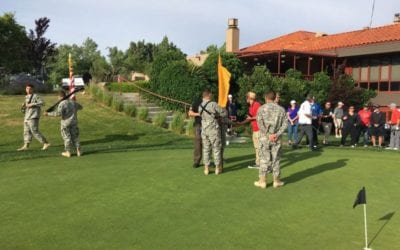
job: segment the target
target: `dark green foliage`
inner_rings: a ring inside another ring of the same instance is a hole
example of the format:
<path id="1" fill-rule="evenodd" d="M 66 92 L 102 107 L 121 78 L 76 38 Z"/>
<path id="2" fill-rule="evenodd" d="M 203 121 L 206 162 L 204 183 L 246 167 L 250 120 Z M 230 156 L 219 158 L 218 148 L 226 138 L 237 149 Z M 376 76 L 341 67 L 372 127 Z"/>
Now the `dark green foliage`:
<path id="1" fill-rule="evenodd" d="M 185 114 L 184 114 L 180 112 L 174 112 L 172 120 L 170 125 L 170 129 L 175 132 L 179 134 L 183 132 L 185 123 Z"/>
<path id="2" fill-rule="evenodd" d="M 43 36 L 49 27 L 50 20 L 46 17 L 42 17 L 35 21 L 35 26 L 36 24 L 35 30 L 30 29 L 28 36 L 30 40 L 29 53 L 29 57 L 31 61 L 34 75 L 40 76 L 41 79 L 46 79 L 47 77 L 45 68 L 50 59 L 55 53 L 55 48 L 56 44 L 51 42 L 51 40 Z"/>
<path id="3" fill-rule="evenodd" d="M 30 42 L 26 34 L 25 27 L 21 26 L 16 22 L 14 14 L 10 13 L 6 13 L 2 16 L 0 16 L 0 66 L 5 73 L 10 73 L 29 72 L 31 68 L 31 63 L 28 57 L 29 53 L 28 49 L 30 45 Z"/>
<path id="4" fill-rule="evenodd" d="M 309 82 L 310 92 L 316 99 L 316 101 L 321 103 L 327 100 L 330 91 L 332 86 L 332 81 L 330 77 L 324 72 L 319 72 L 314 74 L 313 80 Z"/>
<path id="5" fill-rule="evenodd" d="M 242 76 L 243 72 L 242 62 L 238 59 L 236 55 L 232 53 L 227 53 L 223 51 L 219 50 L 220 51 L 215 51 L 214 49 L 210 49 L 211 52 L 201 68 L 204 72 L 211 87 L 212 92 L 215 94 L 217 93 L 218 83 L 218 75 L 217 70 L 218 56 L 220 53 L 221 57 L 223 66 L 226 67 L 231 74 L 230 89 L 230 93 L 235 93 L 239 92 L 238 79 Z"/>
<path id="6" fill-rule="evenodd" d="M 196 98 L 200 97 L 201 92 L 205 87 L 209 87 L 208 83 L 201 68 L 189 64 L 185 61 L 176 61 L 172 62 L 163 69 L 159 75 L 157 84 L 158 88 L 154 91 L 163 96 L 190 103 Z M 160 104 L 168 109 L 183 110 L 184 106 L 181 104 L 168 102 L 166 101 L 161 101 Z M 155 84 L 152 80 L 150 84 Z"/>
<path id="7" fill-rule="evenodd" d="M 367 103 L 370 99 L 375 97 L 377 95 L 376 91 L 370 90 L 366 90 L 361 88 L 355 87 L 355 83 L 351 76 L 345 75 L 340 75 L 333 83 L 332 88 L 327 99 L 335 104 L 339 101 L 345 101 L 346 106 L 353 105 L 360 108 L 363 104 Z"/>
<path id="8" fill-rule="evenodd" d="M 239 89 L 237 101 L 240 107 L 238 111 L 239 116 L 243 117 L 247 112 L 246 95 L 248 91 L 256 92 L 257 96 L 257 100 L 262 103 L 264 102 L 264 93 L 268 91 L 272 90 L 280 92 L 281 88 L 280 89 L 281 79 L 277 78 L 274 78 L 265 66 L 255 66 L 251 75 L 244 75 L 238 79 Z"/>

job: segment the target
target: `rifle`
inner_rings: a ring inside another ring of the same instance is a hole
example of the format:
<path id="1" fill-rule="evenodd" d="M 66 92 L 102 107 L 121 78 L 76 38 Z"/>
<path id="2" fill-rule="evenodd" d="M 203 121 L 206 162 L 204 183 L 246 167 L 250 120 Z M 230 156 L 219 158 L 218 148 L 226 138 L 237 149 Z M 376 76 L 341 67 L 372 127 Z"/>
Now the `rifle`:
<path id="1" fill-rule="evenodd" d="M 72 92 L 68 94 L 60 100 L 54 104 L 54 105 L 47 109 L 46 112 L 53 112 L 55 109 L 59 104 L 61 102 L 64 100 L 68 99 L 70 97 L 74 94 L 82 90 L 84 90 L 84 88 L 78 88 L 80 89 L 76 89 Z"/>

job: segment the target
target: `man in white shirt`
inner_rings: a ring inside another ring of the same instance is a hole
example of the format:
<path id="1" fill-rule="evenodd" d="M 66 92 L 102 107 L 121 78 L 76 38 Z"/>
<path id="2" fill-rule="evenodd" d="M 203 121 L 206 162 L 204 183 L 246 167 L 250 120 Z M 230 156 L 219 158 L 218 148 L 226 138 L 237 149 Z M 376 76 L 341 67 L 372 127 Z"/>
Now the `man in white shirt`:
<path id="1" fill-rule="evenodd" d="M 313 134 L 312 127 L 312 112 L 311 107 L 312 95 L 308 95 L 306 99 L 301 105 L 298 112 L 299 118 L 299 132 L 297 141 L 292 145 L 293 149 L 297 149 L 299 144 L 303 138 L 304 134 L 306 134 L 310 143 L 310 150 L 314 150 Z"/>

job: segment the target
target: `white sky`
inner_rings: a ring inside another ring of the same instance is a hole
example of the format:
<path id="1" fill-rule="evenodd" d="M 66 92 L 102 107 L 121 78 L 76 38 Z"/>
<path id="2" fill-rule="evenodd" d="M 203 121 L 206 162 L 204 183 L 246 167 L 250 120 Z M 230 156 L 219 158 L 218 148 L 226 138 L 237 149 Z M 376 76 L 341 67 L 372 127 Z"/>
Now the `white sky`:
<path id="1" fill-rule="evenodd" d="M 0 0 L 0 14 L 7 12 L 15 13 L 17 21 L 28 29 L 34 28 L 34 20 L 44 16 L 50 18 L 51 22 L 46 36 L 58 44 L 80 44 L 89 36 L 99 45 L 99 49 L 106 55 L 107 47 L 115 46 L 125 51 L 131 41 L 145 40 L 147 42 L 159 43 L 165 35 L 188 55 L 197 53 L 211 44 L 223 45 L 228 18 L 234 17 L 239 19 L 240 38 L 240 48 L 245 47 L 285 34 L 299 30 L 315 31 L 324 32 L 329 34 L 360 29 L 369 25 L 373 0 L 212 0 L 115 0 L 111 1 L 97 0 Z M 376 0 L 372 26 L 379 26 L 392 23 L 394 14 L 400 12 L 400 0 Z"/>

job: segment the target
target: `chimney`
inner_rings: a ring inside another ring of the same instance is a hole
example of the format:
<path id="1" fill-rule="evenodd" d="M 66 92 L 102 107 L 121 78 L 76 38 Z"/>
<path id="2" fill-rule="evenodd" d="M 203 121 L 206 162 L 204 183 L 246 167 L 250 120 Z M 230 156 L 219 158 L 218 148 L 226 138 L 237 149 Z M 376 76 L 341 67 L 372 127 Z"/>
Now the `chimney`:
<path id="1" fill-rule="evenodd" d="M 400 13 L 396 13 L 394 16 L 394 21 L 392 22 L 399 24 L 400 24 Z"/>
<path id="2" fill-rule="evenodd" d="M 239 34 L 238 23 L 238 19 L 234 18 L 230 18 L 229 20 L 228 18 L 228 28 L 226 32 L 226 52 L 235 52 L 239 50 Z"/>

